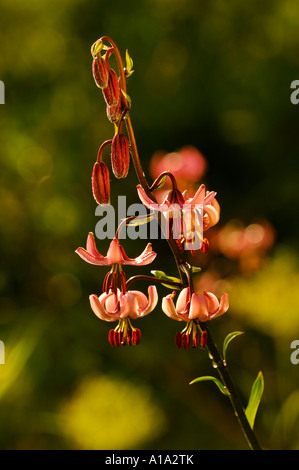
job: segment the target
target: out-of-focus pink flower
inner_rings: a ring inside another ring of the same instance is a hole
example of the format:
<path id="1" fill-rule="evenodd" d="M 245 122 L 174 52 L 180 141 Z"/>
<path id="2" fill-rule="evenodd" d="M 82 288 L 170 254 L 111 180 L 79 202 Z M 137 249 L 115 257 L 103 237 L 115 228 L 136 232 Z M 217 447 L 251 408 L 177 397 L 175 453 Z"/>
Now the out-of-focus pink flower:
<path id="1" fill-rule="evenodd" d="M 150 164 L 150 171 L 151 175 L 155 180 L 163 171 L 171 171 L 174 175 L 178 182 L 186 187 L 190 184 L 196 183 L 202 178 L 206 171 L 207 167 L 207 162 L 204 156 L 193 146 L 185 146 L 178 151 L 170 153 L 158 152 L 152 156 Z"/>
<path id="2" fill-rule="evenodd" d="M 203 295 L 194 293 L 190 296 L 190 287 L 184 289 L 180 292 L 175 306 L 173 299 L 174 295 L 170 294 L 163 298 L 162 303 L 162 309 L 165 314 L 171 318 L 178 321 L 185 321 L 189 322 L 195 320 L 203 322 L 216 318 L 225 313 L 229 307 L 228 294 L 223 294 L 219 302 L 218 298 L 212 292 L 204 292 Z"/>
<path id="3" fill-rule="evenodd" d="M 114 238 L 111 242 L 106 256 L 102 256 L 97 249 L 93 233 L 90 232 L 88 235 L 86 249 L 80 247 L 75 251 L 83 260 L 91 264 L 105 266 L 109 266 L 114 264 L 125 265 L 133 265 L 138 266 L 150 264 L 156 257 L 156 253 L 152 251 L 152 246 L 149 242 L 145 249 L 138 257 L 134 258 L 129 258 L 126 254 L 123 248 L 120 244 L 118 239 Z"/>
<path id="4" fill-rule="evenodd" d="M 216 242 L 221 252 L 230 258 L 239 258 L 244 252 L 259 250 L 266 250 L 272 247 L 275 237 L 273 228 L 268 221 L 261 221 L 263 222 L 253 223 L 245 227 L 243 224 L 235 222 L 230 222 L 223 227 L 218 233 L 216 238 Z"/>
<path id="5" fill-rule="evenodd" d="M 148 287 L 148 299 L 144 293 L 135 290 L 125 292 L 121 292 L 118 288 L 116 292 L 110 291 L 99 296 L 93 294 L 90 297 L 90 304 L 92 309 L 96 316 L 102 320 L 109 322 L 119 321 L 117 327 L 109 331 L 108 339 L 112 346 L 129 345 L 138 345 L 141 337 L 141 331 L 131 325 L 130 319 L 134 320 L 145 316 L 154 310 L 158 301 L 158 294 L 155 286 L 152 285 Z"/>

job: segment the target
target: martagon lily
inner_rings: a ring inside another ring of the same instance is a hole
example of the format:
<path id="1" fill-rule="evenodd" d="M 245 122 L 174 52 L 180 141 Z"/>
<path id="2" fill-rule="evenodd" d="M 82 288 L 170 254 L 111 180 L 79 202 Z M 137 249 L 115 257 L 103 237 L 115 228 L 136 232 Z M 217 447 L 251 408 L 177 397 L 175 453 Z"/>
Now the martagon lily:
<path id="1" fill-rule="evenodd" d="M 216 318 L 223 314 L 228 310 L 229 306 L 228 293 L 223 294 L 220 300 L 211 292 L 203 292 L 203 294 L 191 293 L 189 287 L 182 289 L 179 295 L 175 305 L 173 300 L 175 293 L 170 294 L 163 298 L 162 303 L 162 310 L 167 316 L 177 321 L 185 321 L 187 324 L 183 331 L 176 334 L 176 343 L 179 348 L 183 342 L 183 344 L 186 349 L 190 346 L 190 339 L 192 342 L 192 346 L 197 347 L 199 343 L 199 330 L 198 322 L 205 322 Z"/>
<path id="2" fill-rule="evenodd" d="M 109 322 L 118 321 L 117 327 L 109 332 L 109 341 L 112 346 L 118 346 L 122 344 L 135 345 L 139 344 L 141 334 L 140 330 L 132 326 L 130 319 L 136 320 L 143 317 L 151 312 L 156 307 L 158 300 L 157 288 L 151 284 L 148 288 L 148 299 L 144 293 L 135 290 L 124 292 L 117 289 L 116 293 L 111 290 L 107 293 L 104 293 L 99 296 L 92 294 L 89 299 L 91 307 L 96 316 L 102 320 Z"/>
<path id="3" fill-rule="evenodd" d="M 187 197 L 187 191 L 182 192 L 176 187 L 169 191 L 161 204 L 158 204 L 149 197 L 141 185 L 137 185 L 137 190 L 140 200 L 149 210 L 161 212 L 170 222 L 168 229 L 174 233 L 174 238 L 184 240 L 189 244 L 184 248 L 191 249 L 200 249 L 205 248 L 205 242 L 202 233 L 218 223 L 220 216 L 220 208 L 218 203 L 215 198 L 216 194 L 215 191 L 207 192 L 203 183 L 192 197 Z"/>
<path id="4" fill-rule="evenodd" d="M 89 298 L 91 307 L 96 316 L 102 320 L 109 322 L 118 321 L 118 325 L 114 330 L 110 330 L 108 338 L 112 346 L 139 344 L 141 334 L 140 330 L 133 327 L 130 320 L 143 317 L 149 313 L 156 307 L 158 300 L 158 296 L 156 287 L 152 285 L 148 287 L 148 299 L 144 293 L 135 290 L 129 291 L 127 290 L 125 273 L 122 269 L 122 265 L 127 265 L 142 266 L 150 263 L 156 258 L 156 253 L 152 251 L 152 245 L 149 243 L 141 254 L 135 258 L 129 258 L 126 254 L 117 237 L 112 240 L 105 257 L 97 249 L 93 233 L 90 232 L 87 238 L 86 249 L 80 247 L 75 251 L 83 260 L 91 264 L 101 266 L 112 266 L 111 270 L 106 274 L 103 284 L 103 293 L 99 296 L 92 294 Z M 117 286 L 118 270 L 120 274 L 121 291 Z"/>

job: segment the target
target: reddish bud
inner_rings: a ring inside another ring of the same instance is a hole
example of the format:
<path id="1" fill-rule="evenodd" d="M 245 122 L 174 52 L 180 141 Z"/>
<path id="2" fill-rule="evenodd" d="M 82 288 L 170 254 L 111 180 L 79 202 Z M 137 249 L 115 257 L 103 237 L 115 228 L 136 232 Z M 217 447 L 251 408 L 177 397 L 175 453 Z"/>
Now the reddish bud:
<path id="1" fill-rule="evenodd" d="M 92 175 L 92 188 L 93 194 L 95 199 L 98 204 L 110 204 L 110 185 L 109 170 L 107 166 L 104 162 L 96 162 L 94 165 Z"/>
<path id="2" fill-rule="evenodd" d="M 120 119 L 123 112 L 125 108 L 125 104 L 124 101 L 123 96 L 122 94 L 121 98 L 117 104 L 113 106 L 109 106 L 107 103 L 106 111 L 108 119 L 113 123 L 118 121 Z"/>
<path id="3" fill-rule="evenodd" d="M 205 347 L 207 343 L 208 335 L 207 336 L 207 331 L 203 331 L 201 337 L 201 339 L 200 344 L 201 348 L 205 348 Z"/>
<path id="4" fill-rule="evenodd" d="M 118 79 L 116 74 L 114 70 L 110 68 L 109 73 L 109 77 L 107 85 L 105 88 L 102 88 L 103 95 L 106 102 L 108 106 L 116 106 L 119 102 L 121 98 L 121 91 Z"/>
<path id="5" fill-rule="evenodd" d="M 107 87 L 109 78 L 109 67 L 105 59 L 100 56 L 96 56 L 93 60 L 92 65 L 92 71 L 94 79 L 96 84 L 99 88 L 103 88 Z"/>
<path id="6" fill-rule="evenodd" d="M 112 168 L 114 175 L 118 178 L 125 178 L 127 175 L 129 167 L 130 156 L 129 149 L 129 143 L 127 137 L 123 134 L 117 134 L 112 138 L 111 151 L 111 158 Z"/>

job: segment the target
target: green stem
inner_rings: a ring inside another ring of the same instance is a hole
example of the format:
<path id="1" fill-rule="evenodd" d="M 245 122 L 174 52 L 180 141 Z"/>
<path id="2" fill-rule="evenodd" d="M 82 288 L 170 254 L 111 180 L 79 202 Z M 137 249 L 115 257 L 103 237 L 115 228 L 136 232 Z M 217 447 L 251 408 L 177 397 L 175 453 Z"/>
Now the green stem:
<path id="1" fill-rule="evenodd" d="M 218 373 L 228 393 L 230 401 L 248 444 L 252 450 L 261 450 L 261 447 L 255 434 L 248 421 L 244 408 L 242 404 L 237 390 L 235 386 L 228 367 L 226 363 L 221 356 L 216 345 L 211 336 L 206 325 L 198 322 L 200 328 L 208 333 L 207 346 L 209 356 L 213 363 L 213 366 L 217 368 Z"/>

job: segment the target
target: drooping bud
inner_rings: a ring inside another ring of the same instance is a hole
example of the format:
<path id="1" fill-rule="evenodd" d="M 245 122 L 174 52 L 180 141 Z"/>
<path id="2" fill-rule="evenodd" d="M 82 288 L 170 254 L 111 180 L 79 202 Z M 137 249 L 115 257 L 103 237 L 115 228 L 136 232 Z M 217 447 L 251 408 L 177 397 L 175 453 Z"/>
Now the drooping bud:
<path id="1" fill-rule="evenodd" d="M 110 185 L 109 170 L 106 164 L 102 161 L 94 164 L 92 175 L 92 188 L 93 194 L 95 199 L 98 204 L 110 204 Z"/>
<path id="2" fill-rule="evenodd" d="M 100 88 L 106 88 L 108 84 L 109 76 L 109 66 L 104 58 L 99 55 L 93 59 L 92 66 L 92 71 L 93 75 L 96 85 Z"/>
<path id="3" fill-rule="evenodd" d="M 119 102 L 115 105 L 113 106 L 109 106 L 107 103 L 106 112 L 107 116 L 110 122 L 111 121 L 113 123 L 119 121 L 123 112 L 125 109 L 126 104 L 125 103 L 122 93 Z"/>
<path id="4" fill-rule="evenodd" d="M 130 157 L 129 148 L 129 143 L 127 137 L 123 134 L 117 134 L 112 138 L 111 151 L 111 157 L 112 169 L 115 177 L 119 179 L 127 176 L 129 168 Z"/>
<path id="5" fill-rule="evenodd" d="M 116 106 L 119 102 L 121 99 L 121 91 L 118 79 L 116 74 L 114 70 L 110 68 L 109 72 L 109 76 L 107 86 L 104 88 L 102 88 L 103 95 L 106 102 L 108 106 Z"/>

